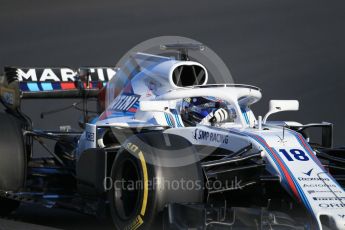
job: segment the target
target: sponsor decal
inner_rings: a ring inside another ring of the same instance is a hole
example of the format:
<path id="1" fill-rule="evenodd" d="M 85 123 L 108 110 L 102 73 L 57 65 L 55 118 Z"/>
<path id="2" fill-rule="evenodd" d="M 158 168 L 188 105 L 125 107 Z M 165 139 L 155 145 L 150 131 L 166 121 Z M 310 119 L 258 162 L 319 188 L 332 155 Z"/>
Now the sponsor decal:
<path id="1" fill-rule="evenodd" d="M 312 198 L 316 201 L 340 201 L 345 200 L 345 197 L 314 197 Z"/>
<path id="2" fill-rule="evenodd" d="M 332 209 L 337 208 L 345 208 L 345 204 L 343 203 L 321 203 L 320 202 L 319 207 L 324 208 L 334 208 Z"/>
<path id="3" fill-rule="evenodd" d="M 93 132 L 86 132 L 86 137 L 87 141 L 94 142 L 95 138 L 95 136 Z"/>
<path id="4" fill-rule="evenodd" d="M 128 111 L 140 98 L 140 96 L 135 94 L 122 94 L 115 98 L 115 99 L 112 106 L 112 110 L 117 111 Z"/>
<path id="5" fill-rule="evenodd" d="M 289 161 L 296 161 L 294 160 L 301 161 L 309 161 L 309 158 L 303 150 L 299 149 L 288 149 L 290 150 L 284 149 L 279 149 L 279 152 L 283 154 L 285 158 Z"/>
<path id="6" fill-rule="evenodd" d="M 144 222 L 142 219 L 142 218 L 139 214 L 135 219 L 135 220 L 123 229 L 128 230 L 135 230 L 139 228 Z"/>
<path id="7" fill-rule="evenodd" d="M 309 170 L 309 171 L 305 173 L 304 172 L 302 173 L 308 176 L 311 176 L 311 174 L 313 170 L 313 168 Z"/>
<path id="8" fill-rule="evenodd" d="M 319 193 L 333 193 L 331 194 L 336 193 L 341 193 L 341 191 L 337 191 L 327 190 L 310 190 L 306 191 L 310 194 Z"/>
<path id="9" fill-rule="evenodd" d="M 298 177 L 298 180 L 301 181 L 329 181 L 329 178 L 318 178 L 312 177 L 308 178 L 302 177 Z"/>
<path id="10" fill-rule="evenodd" d="M 329 184 L 303 184 L 303 187 L 311 188 L 315 188 L 330 187 L 336 187 L 335 185 L 331 184 L 327 185 Z"/>
<path id="11" fill-rule="evenodd" d="M 132 143 L 128 143 L 126 146 L 127 151 L 128 150 L 137 157 L 139 158 L 141 166 L 144 183 L 141 208 L 140 212 L 137 216 L 133 222 L 123 229 L 128 230 L 135 230 L 139 228 L 144 222 L 143 218 L 145 215 L 147 206 L 148 198 L 148 191 L 149 193 L 148 186 L 149 181 L 148 177 L 148 173 L 146 164 L 147 164 L 143 153 L 138 146 Z"/>
<path id="12" fill-rule="evenodd" d="M 194 132 L 193 138 L 196 140 L 203 140 L 203 141 L 219 143 L 227 144 L 229 143 L 229 139 L 228 135 L 226 135 L 219 133 L 212 132 L 206 131 L 200 129 L 196 129 Z"/>
<path id="13" fill-rule="evenodd" d="M 76 81 L 76 77 L 78 73 L 74 70 L 69 68 L 18 68 L 17 71 L 18 80 L 22 82 L 67 82 Z M 108 81 L 114 76 L 115 72 L 112 68 L 88 68 L 90 72 L 90 81 Z"/>

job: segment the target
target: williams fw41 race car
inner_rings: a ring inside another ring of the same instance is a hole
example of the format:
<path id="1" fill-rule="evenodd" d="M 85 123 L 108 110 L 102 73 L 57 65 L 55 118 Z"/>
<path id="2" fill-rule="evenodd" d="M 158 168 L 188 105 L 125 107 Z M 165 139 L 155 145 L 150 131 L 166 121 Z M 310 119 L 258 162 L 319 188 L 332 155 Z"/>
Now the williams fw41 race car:
<path id="1" fill-rule="evenodd" d="M 298 100 L 270 100 L 269 111 L 265 117 L 255 116 L 250 106 L 261 99 L 261 90 L 254 86 L 234 84 L 207 84 L 211 74 L 202 63 L 188 58 L 188 49 L 203 51 L 200 44 L 170 44 L 165 47 L 182 53 L 176 57 L 143 53 L 133 53 L 119 68 L 81 68 L 77 71 L 66 68 L 23 68 L 7 67 L 1 81 L 1 101 L 6 109 L 0 116 L 0 215 L 7 215 L 16 210 L 21 202 L 38 203 L 51 208 L 64 208 L 102 217 L 111 215 L 116 229 L 299 229 L 345 229 L 345 195 L 344 191 L 345 149 L 332 147 L 332 124 L 326 122 L 305 125 L 289 121 L 268 121 L 272 113 L 299 110 Z M 80 98 L 84 104 L 91 98 L 96 98 L 98 105 L 98 116 L 90 117 L 86 106 L 83 106 L 84 116 L 80 124 L 82 132 L 62 128 L 56 131 L 35 129 L 31 120 L 21 109 L 21 101 L 27 98 Z M 34 144 L 42 145 L 50 155 L 44 157 L 36 157 Z M 313 137 L 312 130 L 320 133 L 319 137 Z M 52 147 L 46 144 L 46 140 L 55 142 Z"/>

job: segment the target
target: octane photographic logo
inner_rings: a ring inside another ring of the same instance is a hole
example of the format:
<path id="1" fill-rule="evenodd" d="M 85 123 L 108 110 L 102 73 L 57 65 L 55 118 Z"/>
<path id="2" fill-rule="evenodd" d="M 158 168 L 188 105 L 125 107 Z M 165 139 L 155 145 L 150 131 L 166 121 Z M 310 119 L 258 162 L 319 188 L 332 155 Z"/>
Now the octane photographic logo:
<path id="1" fill-rule="evenodd" d="M 176 108 L 171 107 L 164 112 L 161 117 L 155 113 L 157 117 L 148 117 L 147 113 L 143 112 L 136 113 L 139 108 L 140 101 L 157 101 L 161 95 L 173 89 L 168 87 L 162 83 L 163 78 L 168 78 L 164 75 L 163 64 L 157 69 L 157 63 L 163 63 L 170 60 L 192 61 L 201 64 L 207 71 L 208 84 L 234 84 L 233 79 L 228 68 L 218 55 L 207 46 L 201 42 L 186 37 L 170 36 L 163 36 L 147 40 L 137 45 L 125 54 L 116 65 L 117 71 L 114 77 L 116 81 L 110 81 L 107 87 L 106 104 L 105 119 L 127 116 L 132 117 L 132 121 L 128 125 L 134 127 L 136 123 L 138 128 L 130 129 L 125 133 L 118 129 L 118 127 L 112 127 L 113 134 L 120 143 L 122 143 L 125 149 L 125 142 L 130 136 L 143 131 L 147 123 L 151 123 L 151 129 L 160 129 L 164 128 L 159 123 L 166 122 L 166 126 L 176 129 L 177 134 L 179 128 L 183 128 L 183 122 L 178 113 L 180 112 Z M 136 137 L 136 146 L 143 152 L 145 163 L 166 167 L 178 167 L 195 164 L 200 158 L 184 154 L 187 151 L 186 146 L 179 146 L 170 139 L 171 135 L 163 133 L 164 146 L 169 146 L 174 145 L 169 150 L 169 154 L 165 154 L 158 162 L 155 157 L 147 157 L 151 154 L 144 152 L 157 152 L 161 151 L 160 147 L 152 146 Z M 210 142 L 214 148 L 220 147 L 228 142 L 228 136 L 214 132 L 209 134 Z M 173 44 L 178 44 L 196 47 L 199 45 L 200 49 L 182 49 L 165 49 Z M 207 148 L 207 141 L 204 141 L 205 147 L 201 147 L 203 151 L 204 156 L 211 154 L 214 149 Z M 195 138 L 196 132 L 201 132 L 196 130 L 193 132 L 188 132 L 190 136 L 183 136 L 192 143 Z M 198 72 L 197 80 L 203 79 L 205 73 Z M 134 156 L 138 158 L 137 154 L 127 150 Z M 180 72 L 172 77 L 179 78 Z M 152 76 L 145 80 L 145 76 Z M 195 85 L 200 85 L 198 81 Z M 154 124 L 158 127 L 153 128 Z M 170 74 L 176 74 L 175 71 Z M 140 122 L 141 119 L 146 122 Z"/>
<path id="2" fill-rule="evenodd" d="M 236 190 L 243 189 L 244 186 L 241 179 L 236 176 L 233 178 L 218 180 L 216 177 L 203 183 L 203 180 L 191 180 L 183 178 L 175 179 L 165 178 L 160 176 L 149 179 L 148 172 L 149 171 L 147 167 L 145 158 L 144 153 L 138 146 L 130 142 L 126 144 L 126 149 L 132 154 L 138 158 L 141 165 L 141 173 L 144 177 L 141 179 L 135 180 L 132 178 L 121 178 L 117 180 L 113 180 L 113 178 L 109 177 L 104 178 L 103 185 L 106 191 L 113 189 L 116 191 L 126 191 L 143 190 L 144 192 L 143 196 L 146 200 L 149 191 L 154 190 L 163 191 L 161 190 L 178 191 L 206 190 L 211 192 L 214 190 L 221 190 L 225 191 L 230 190 Z"/>

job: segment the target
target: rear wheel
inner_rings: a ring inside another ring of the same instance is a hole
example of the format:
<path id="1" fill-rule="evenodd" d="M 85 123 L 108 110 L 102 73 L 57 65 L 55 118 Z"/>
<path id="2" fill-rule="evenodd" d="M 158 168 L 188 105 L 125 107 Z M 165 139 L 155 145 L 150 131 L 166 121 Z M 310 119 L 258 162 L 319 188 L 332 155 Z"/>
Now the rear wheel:
<path id="1" fill-rule="evenodd" d="M 197 156 L 193 147 L 189 142 L 178 136 L 172 135 L 168 135 L 170 146 L 166 144 L 162 133 L 149 133 L 132 137 L 124 144 L 124 148 L 118 153 L 114 161 L 111 174 L 112 184 L 112 188 L 109 192 L 109 199 L 112 218 L 117 229 L 162 229 L 162 212 L 165 205 L 169 203 L 197 203 L 203 201 L 203 188 L 202 190 L 203 178 L 202 171 Z M 167 166 L 162 163 L 179 149 L 183 150 L 182 154 L 193 160 L 187 165 L 181 165 Z M 190 186 L 189 189 L 181 184 L 183 181 L 198 184 L 199 186 Z M 171 183 L 175 183 L 174 188 Z"/>
<path id="2" fill-rule="evenodd" d="M 23 188 L 25 182 L 26 164 L 26 159 L 25 155 L 21 121 L 15 117 L 9 114 L 5 113 L 0 113 L 0 150 L 0 190 L 5 191 L 10 191 L 15 192 Z M 12 200 L 5 198 L 0 197 L 0 215 L 5 215 L 9 214 L 18 208 L 20 203 L 18 201 Z"/>

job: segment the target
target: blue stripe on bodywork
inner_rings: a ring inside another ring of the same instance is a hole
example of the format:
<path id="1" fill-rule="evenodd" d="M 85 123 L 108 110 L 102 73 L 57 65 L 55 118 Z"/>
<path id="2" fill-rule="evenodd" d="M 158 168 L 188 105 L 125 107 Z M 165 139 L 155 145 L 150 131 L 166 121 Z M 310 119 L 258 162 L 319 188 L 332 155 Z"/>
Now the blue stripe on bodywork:
<path id="1" fill-rule="evenodd" d="M 299 194 L 301 197 L 303 202 L 307 207 L 307 208 L 311 213 L 312 211 L 310 204 L 303 191 L 296 179 L 294 175 L 290 170 L 289 168 L 278 153 L 275 148 L 272 148 L 272 149 L 275 154 L 280 160 L 284 166 L 287 171 L 289 172 L 289 174 L 293 180 L 294 183 L 297 189 Z"/>
<path id="2" fill-rule="evenodd" d="M 43 90 L 45 91 L 49 91 L 53 90 L 52 84 L 50 83 L 40 83 Z"/>
<path id="3" fill-rule="evenodd" d="M 173 126 L 168 115 L 165 113 L 164 114 L 164 115 L 168 125 L 172 127 Z"/>
<path id="4" fill-rule="evenodd" d="M 273 154 L 277 157 L 284 166 L 284 167 L 288 172 L 293 181 L 293 182 L 296 187 L 299 194 L 301 198 L 303 203 L 305 204 L 308 209 L 308 210 L 312 212 L 312 210 L 310 206 L 309 201 L 307 200 L 303 191 L 300 187 L 296 179 L 292 173 L 289 168 L 281 157 L 273 147 L 271 147 L 272 151 L 265 147 L 265 144 L 258 138 L 256 138 L 256 135 L 250 134 L 247 135 L 251 137 L 256 139 L 261 146 L 263 146 L 266 150 L 271 156 L 272 159 L 274 159 Z M 280 165 L 274 160 L 278 169 L 282 172 L 280 168 Z M 261 136 L 260 138 L 264 140 L 263 136 L 262 138 Z M 284 175 L 283 173 L 282 175 Z"/>
<path id="5" fill-rule="evenodd" d="M 29 89 L 26 82 L 20 82 L 20 90 L 24 92 L 29 91 Z"/>
<path id="6" fill-rule="evenodd" d="M 96 124 L 96 123 L 99 119 L 99 117 L 96 117 L 90 121 L 90 124 Z"/>
<path id="7" fill-rule="evenodd" d="M 174 116 L 177 123 L 178 128 L 179 127 L 183 127 L 182 123 L 181 122 L 180 117 L 176 109 L 171 109 L 172 112 Z"/>
<path id="8" fill-rule="evenodd" d="M 61 89 L 61 85 L 60 82 L 53 82 L 51 83 L 53 90 L 60 90 Z"/>
<path id="9" fill-rule="evenodd" d="M 135 102 L 132 106 L 134 108 L 138 109 L 139 107 L 139 101 Z"/>
<path id="10" fill-rule="evenodd" d="M 131 112 L 127 112 L 129 111 L 125 112 L 115 112 L 107 116 L 107 119 L 112 118 L 116 118 L 126 116 L 134 116 L 135 113 Z"/>
<path id="11" fill-rule="evenodd" d="M 246 108 L 241 108 L 242 115 L 243 115 L 247 124 L 249 124 L 249 119 L 247 113 Z"/>
<path id="12" fill-rule="evenodd" d="M 305 143 L 304 144 L 302 138 L 303 138 L 301 134 L 294 131 L 290 131 L 290 133 L 294 135 L 300 144 L 304 149 L 306 151 L 310 158 L 314 159 L 314 163 L 315 161 L 321 170 L 323 172 L 327 175 L 328 175 L 331 180 L 337 185 L 341 188 L 343 187 L 334 179 L 334 178 L 330 173 L 326 171 L 324 167 L 323 167 L 321 162 L 319 161 L 317 157 L 314 153 L 312 149 L 306 141 L 304 140 Z M 306 146 L 303 145 L 305 144 Z"/>
<path id="13" fill-rule="evenodd" d="M 174 114 L 176 122 L 177 122 L 178 126 L 179 127 L 183 127 L 181 124 L 179 117 L 177 114 Z"/>
<path id="14" fill-rule="evenodd" d="M 248 136 L 252 138 L 260 144 L 266 151 L 271 157 L 272 161 L 273 160 L 279 171 L 281 176 L 283 177 L 282 183 L 287 187 L 289 187 L 289 184 L 287 182 L 287 178 L 286 178 L 284 173 L 282 169 L 280 168 L 279 164 L 276 160 L 274 156 L 273 156 L 271 151 L 255 136 L 250 134 L 245 135 Z"/>
<path id="15" fill-rule="evenodd" d="M 40 91 L 40 90 L 37 83 L 27 83 L 28 89 L 31 91 L 35 92 Z"/>
<path id="16" fill-rule="evenodd" d="M 252 138 L 258 142 L 261 146 L 265 148 L 269 155 L 270 154 L 278 169 L 282 174 L 283 178 L 285 178 L 284 173 L 283 175 L 282 170 L 279 165 L 271 154 L 275 154 L 280 160 L 291 177 L 297 189 L 298 193 L 300 196 L 302 201 L 305 205 L 308 210 L 316 221 L 317 223 L 317 219 L 313 212 L 310 204 L 308 200 L 305 195 L 304 191 L 302 189 L 294 176 L 281 157 L 276 151 L 275 149 L 271 147 L 273 152 L 273 153 L 268 149 L 266 147 L 261 141 L 259 138 L 256 138 L 256 135 L 249 133 L 243 132 L 245 133 L 240 133 L 236 130 L 234 131 L 229 131 L 237 134 L 238 134 L 242 136 L 247 136 Z M 260 138 L 261 138 L 264 140 L 261 136 Z"/>
<path id="17" fill-rule="evenodd" d="M 266 151 L 271 157 L 271 158 L 275 163 L 278 169 L 283 177 L 285 183 L 283 183 L 289 187 L 288 182 L 287 184 L 287 179 L 284 175 L 284 173 L 281 168 L 281 167 L 277 161 L 276 161 L 274 156 L 272 155 L 276 155 L 279 160 L 281 161 L 285 168 L 288 172 L 290 176 L 291 176 L 299 194 L 301 197 L 303 202 L 304 202 L 302 196 L 298 190 L 298 187 L 294 178 L 289 169 L 286 165 L 285 163 L 278 153 L 271 147 L 273 151 L 273 152 L 269 149 L 266 146 L 264 142 L 263 144 L 264 139 L 262 137 L 249 133 L 243 132 L 245 133 L 241 135 L 245 135 L 252 138 L 260 144 Z M 238 134 L 239 133 L 235 131 L 235 133 L 236 133 Z M 260 140 L 261 138 L 263 141 Z"/>
<path id="18" fill-rule="evenodd" d="M 315 161 L 322 171 L 326 171 L 325 170 L 322 165 L 320 161 L 319 161 L 309 145 L 306 141 L 303 144 L 303 140 L 300 139 L 304 137 L 301 137 L 301 135 L 293 131 L 290 131 L 291 134 L 293 134 L 299 143 L 303 148 L 307 154 L 308 154 L 310 158 L 314 159 L 314 163 Z"/>
<path id="19" fill-rule="evenodd" d="M 302 200 L 302 201 L 311 215 L 312 215 L 315 221 L 318 222 L 317 218 L 314 214 L 310 204 L 305 194 L 300 185 L 297 181 L 294 175 L 287 166 L 283 160 L 274 148 L 272 148 L 272 149 L 280 159 L 286 169 L 289 173 L 291 177 L 292 178 L 295 185 Z"/>
<path id="20" fill-rule="evenodd" d="M 288 172 L 288 173 L 292 179 L 294 184 L 295 185 L 299 195 L 300 196 L 302 201 L 310 213 L 313 214 L 313 212 L 310 204 L 304 193 L 296 179 L 291 171 L 284 161 L 274 148 L 271 147 L 272 151 L 271 151 L 265 147 L 264 143 L 262 143 L 258 138 L 254 138 L 261 144 L 259 145 L 263 146 L 270 155 L 273 154 L 277 156 L 284 166 L 284 167 Z M 253 137 L 253 138 L 257 136 L 256 135 L 248 134 L 248 136 Z M 280 165 L 276 163 L 276 165 L 281 172 Z M 271 156 L 272 159 L 275 159 L 273 158 L 275 157 Z M 261 138 L 264 140 L 262 137 Z M 285 179 L 285 176 L 284 177 Z"/>

